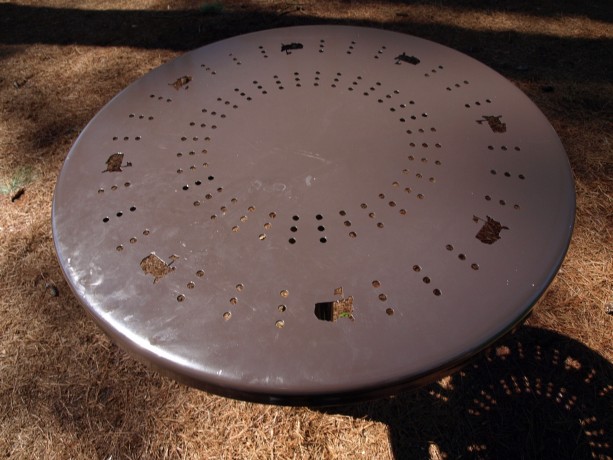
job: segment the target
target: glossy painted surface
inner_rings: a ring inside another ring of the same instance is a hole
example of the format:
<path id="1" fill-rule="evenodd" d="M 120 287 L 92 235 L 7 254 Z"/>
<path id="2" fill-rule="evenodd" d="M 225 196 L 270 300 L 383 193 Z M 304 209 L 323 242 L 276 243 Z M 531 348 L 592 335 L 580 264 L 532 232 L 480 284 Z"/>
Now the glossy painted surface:
<path id="1" fill-rule="evenodd" d="M 58 180 L 53 207 L 53 230 L 59 260 L 73 291 L 103 330 L 129 351 L 172 377 L 206 390 L 233 397 L 283 404 L 327 404 L 371 398 L 422 384 L 458 366 L 523 319 L 553 279 L 568 247 L 574 219 L 574 186 L 566 154 L 552 127 L 531 101 L 503 77 L 469 57 L 435 43 L 389 31 L 342 26 L 308 26 L 258 32 L 204 46 L 154 70 L 121 92 L 92 120 L 70 151 Z"/>

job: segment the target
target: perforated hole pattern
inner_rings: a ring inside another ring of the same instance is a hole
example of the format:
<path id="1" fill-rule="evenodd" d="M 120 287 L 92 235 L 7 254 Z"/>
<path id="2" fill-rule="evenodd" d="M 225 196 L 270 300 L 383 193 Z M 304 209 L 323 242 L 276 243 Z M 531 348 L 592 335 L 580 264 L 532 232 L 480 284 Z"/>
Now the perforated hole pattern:
<path id="1" fill-rule="evenodd" d="M 157 69 L 130 86 L 102 110 L 72 148 L 57 185 L 53 213 L 55 245 L 69 282 L 105 331 L 146 360 L 162 366 L 171 360 L 173 375 L 194 385 L 224 394 L 261 400 L 271 393 L 281 402 L 296 402 L 297 394 L 338 395 L 374 387 L 382 380 L 408 386 L 433 363 L 455 366 L 459 357 L 489 343 L 523 317 L 554 276 L 568 245 L 574 210 L 574 192 L 565 152 L 545 118 L 521 92 L 495 72 L 455 51 L 418 38 L 380 30 L 334 26 L 310 26 L 260 32 L 205 46 Z M 437 336 L 438 346 L 423 350 Z"/>

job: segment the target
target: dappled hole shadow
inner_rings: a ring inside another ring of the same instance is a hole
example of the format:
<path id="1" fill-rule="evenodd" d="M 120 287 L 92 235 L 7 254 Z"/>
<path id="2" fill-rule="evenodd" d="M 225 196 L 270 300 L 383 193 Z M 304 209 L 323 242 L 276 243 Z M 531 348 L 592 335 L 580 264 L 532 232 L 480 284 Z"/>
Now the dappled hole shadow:
<path id="1" fill-rule="evenodd" d="M 441 458 L 499 459 L 586 458 L 613 459 L 613 418 L 610 411 L 613 406 L 613 366 L 602 357 L 578 342 L 556 333 L 532 327 L 522 327 L 457 373 L 412 393 L 405 393 L 390 399 L 324 410 L 380 421 L 389 425 L 389 434 L 395 458 L 421 458 L 435 447 Z"/>

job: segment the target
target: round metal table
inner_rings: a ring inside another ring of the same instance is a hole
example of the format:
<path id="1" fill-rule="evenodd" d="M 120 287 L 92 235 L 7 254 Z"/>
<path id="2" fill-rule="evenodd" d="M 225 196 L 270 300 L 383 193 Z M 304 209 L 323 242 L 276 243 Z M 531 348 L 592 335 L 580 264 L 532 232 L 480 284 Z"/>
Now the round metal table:
<path id="1" fill-rule="evenodd" d="M 305 26 L 263 31 L 212 43 L 153 70 L 116 96 L 88 125 L 69 152 L 58 181 L 53 202 L 53 233 L 59 261 L 73 292 L 102 329 L 126 350 L 175 379 L 212 392 L 241 399 L 282 404 L 333 404 L 377 397 L 423 384 L 457 368 L 523 320 L 553 279 L 565 255 L 572 232 L 575 208 L 573 180 L 564 148 L 546 118 L 523 93 L 493 70 L 454 50 L 411 36 L 377 29 L 337 26 Z"/>

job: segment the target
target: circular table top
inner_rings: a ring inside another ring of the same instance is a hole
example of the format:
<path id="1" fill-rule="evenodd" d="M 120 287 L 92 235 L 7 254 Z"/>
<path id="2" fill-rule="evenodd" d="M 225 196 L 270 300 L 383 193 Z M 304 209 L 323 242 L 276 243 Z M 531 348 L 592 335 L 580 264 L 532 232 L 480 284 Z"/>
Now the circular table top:
<path id="1" fill-rule="evenodd" d="M 116 96 L 86 127 L 69 153 L 58 180 L 53 205 L 53 231 L 59 261 L 76 296 L 104 331 L 137 357 L 181 381 L 215 393 L 243 399 L 284 404 L 331 404 L 380 396 L 422 384 L 452 370 L 522 321 L 555 276 L 570 242 L 575 208 L 573 180 L 564 148 L 546 118 L 523 93 L 493 70 L 454 50 L 416 37 L 377 29 L 339 26 L 305 26 L 263 31 L 224 40 L 192 51 L 150 72 Z"/>

